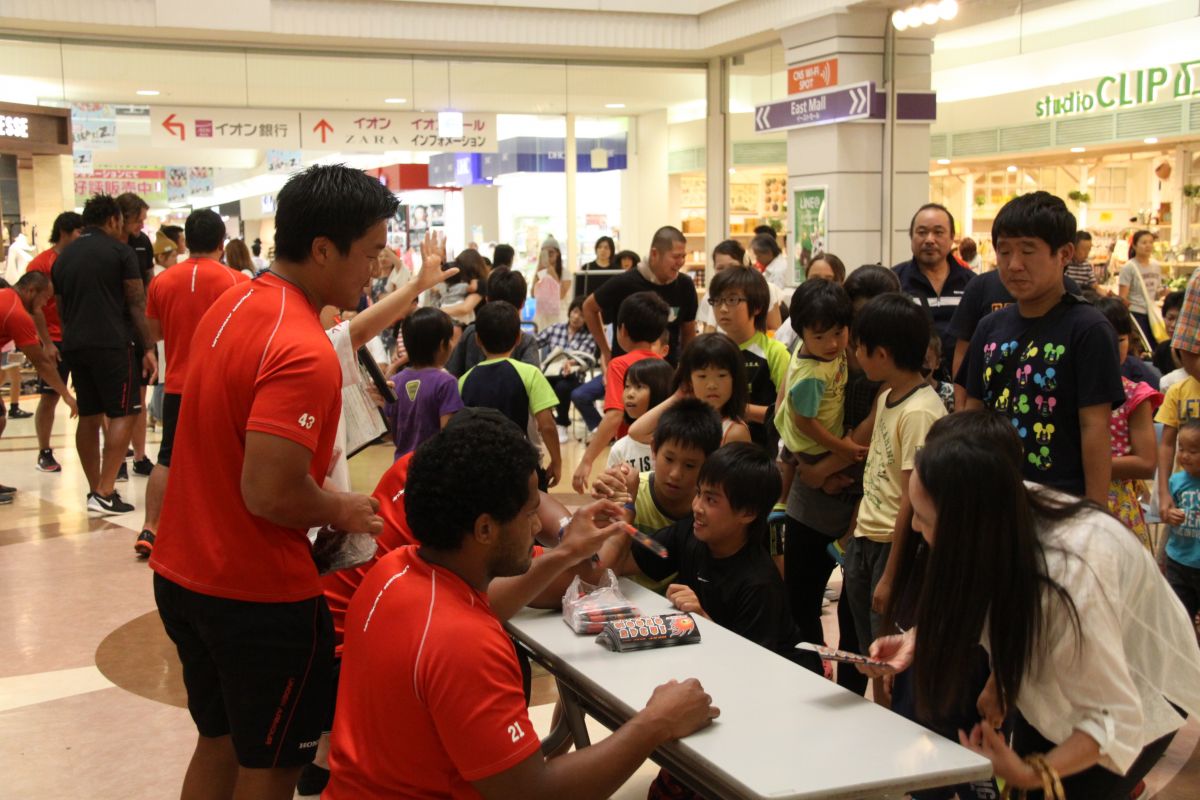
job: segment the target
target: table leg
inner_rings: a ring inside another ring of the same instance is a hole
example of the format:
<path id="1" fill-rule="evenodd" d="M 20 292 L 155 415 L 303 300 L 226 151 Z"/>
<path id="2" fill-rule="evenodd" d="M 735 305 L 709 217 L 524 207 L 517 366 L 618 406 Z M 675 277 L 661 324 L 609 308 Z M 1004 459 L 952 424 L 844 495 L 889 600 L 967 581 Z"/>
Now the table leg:
<path id="1" fill-rule="evenodd" d="M 574 691 L 556 677 L 556 681 L 562 705 L 563 718 L 573 738 L 576 750 L 590 745 L 590 739 L 587 729 L 584 715 Z"/>

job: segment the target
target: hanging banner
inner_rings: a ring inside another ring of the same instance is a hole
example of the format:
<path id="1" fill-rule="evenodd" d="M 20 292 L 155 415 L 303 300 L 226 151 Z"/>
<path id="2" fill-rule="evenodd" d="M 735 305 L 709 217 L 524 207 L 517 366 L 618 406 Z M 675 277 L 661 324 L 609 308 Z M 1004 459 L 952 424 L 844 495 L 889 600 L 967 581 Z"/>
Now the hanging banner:
<path id="1" fill-rule="evenodd" d="M 438 135 L 438 113 L 401 112 L 301 111 L 300 116 L 303 149 L 374 153 L 399 150 L 494 153 L 498 151 L 495 114 L 463 113 L 462 136 L 446 137 Z"/>
<path id="2" fill-rule="evenodd" d="M 152 146 L 179 148 L 261 148 L 298 149 L 300 145 L 298 112 L 263 109 L 167 107 L 152 106 L 150 113 Z"/>
<path id="3" fill-rule="evenodd" d="M 128 192 L 136 193 L 153 208 L 161 208 L 167 205 L 165 170 L 161 167 L 133 166 L 117 168 L 94 168 L 91 175 L 80 175 L 75 177 L 75 205 L 82 206 L 92 195 L 100 193 L 116 196 Z"/>
<path id="4" fill-rule="evenodd" d="M 798 188 L 793 191 L 793 206 L 794 222 L 792 230 L 792 238 L 794 250 L 794 264 L 793 281 L 796 286 L 803 283 L 806 278 L 807 268 L 814 254 L 825 250 L 826 243 L 828 208 L 828 186 L 814 186 Z"/>
<path id="5" fill-rule="evenodd" d="M 167 195 L 169 205 L 174 205 L 185 201 L 189 198 L 188 167 L 182 166 L 167 166 L 166 171 Z"/>
<path id="6" fill-rule="evenodd" d="M 111 150 L 118 148 L 117 137 L 116 112 L 112 105 L 88 103 L 72 103 L 71 108 L 71 121 L 73 145 L 75 149 L 102 150 Z"/>
<path id="7" fill-rule="evenodd" d="M 290 173 L 302 169 L 302 155 L 300 150 L 286 150 L 268 149 L 266 156 L 267 173 Z"/>
<path id="8" fill-rule="evenodd" d="M 88 176 L 93 174 L 94 169 L 93 164 L 93 153 L 89 150 L 76 150 L 73 156 L 73 173 L 76 175 Z"/>
<path id="9" fill-rule="evenodd" d="M 188 175 L 188 194 L 194 196 L 204 196 L 211 195 L 214 191 L 214 180 L 213 169 L 210 167 L 190 167 Z"/>

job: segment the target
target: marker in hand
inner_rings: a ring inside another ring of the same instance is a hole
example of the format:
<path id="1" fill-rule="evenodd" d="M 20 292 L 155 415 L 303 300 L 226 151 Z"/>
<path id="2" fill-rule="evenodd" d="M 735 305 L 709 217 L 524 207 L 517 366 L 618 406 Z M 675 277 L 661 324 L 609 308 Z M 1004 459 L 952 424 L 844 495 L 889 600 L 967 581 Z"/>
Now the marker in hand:
<path id="1" fill-rule="evenodd" d="M 624 523 L 624 527 L 627 533 L 639 544 L 649 550 L 660 558 L 668 558 L 668 552 L 667 548 L 629 523 Z"/>

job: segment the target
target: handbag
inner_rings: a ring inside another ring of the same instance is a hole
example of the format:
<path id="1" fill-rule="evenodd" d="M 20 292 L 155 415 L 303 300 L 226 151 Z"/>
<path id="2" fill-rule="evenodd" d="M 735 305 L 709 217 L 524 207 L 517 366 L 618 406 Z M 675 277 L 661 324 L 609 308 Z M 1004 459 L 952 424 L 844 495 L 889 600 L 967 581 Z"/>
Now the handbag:
<path id="1" fill-rule="evenodd" d="M 1164 321 L 1156 298 L 1150 296 L 1140 270 L 1135 261 L 1135 273 L 1137 286 L 1143 297 L 1147 308 L 1147 316 L 1150 322 L 1151 332 L 1155 339 L 1160 342 L 1167 340 L 1167 333 Z M 1144 342 L 1147 353 L 1153 350 L 1149 342 Z"/>

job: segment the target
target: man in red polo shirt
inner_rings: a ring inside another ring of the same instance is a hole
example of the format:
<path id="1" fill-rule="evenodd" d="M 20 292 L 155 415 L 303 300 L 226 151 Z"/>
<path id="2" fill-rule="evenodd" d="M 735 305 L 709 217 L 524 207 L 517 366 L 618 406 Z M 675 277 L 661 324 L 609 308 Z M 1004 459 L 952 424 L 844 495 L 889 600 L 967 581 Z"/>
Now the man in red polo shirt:
<path id="1" fill-rule="evenodd" d="M 57 364 L 40 344 L 39 338 L 31 313 L 41 308 L 52 295 L 50 280 L 42 272 L 26 272 L 17 282 L 16 286 L 0 289 L 0 346 L 13 342 L 16 348 L 26 355 L 34 365 L 41 379 L 62 396 L 71 410 L 71 417 L 77 416 L 78 408 L 75 399 L 58 373 Z M 11 504 L 16 489 L 0 484 L 0 504 Z M 0 413 L 0 434 L 2 434 L 6 423 L 4 415 Z"/>
<path id="2" fill-rule="evenodd" d="M 443 430 L 419 447 L 410 464 L 405 491 L 406 518 L 419 544 L 397 548 L 379 560 L 356 592 L 346 616 L 346 637 L 325 800 L 366 800 L 372 798 L 602 798 L 610 796 L 658 746 L 706 726 L 719 713 L 696 680 L 658 687 L 644 710 L 598 745 L 546 762 L 528 717 L 515 650 L 489 604 L 488 589 L 492 579 L 520 575 L 530 569 L 535 537 L 539 530 L 537 476 L 538 454 L 518 429 L 485 420 L 470 420 Z"/>
<path id="3" fill-rule="evenodd" d="M 323 305 L 353 308 L 387 239 L 386 225 L 399 205 L 394 195 L 362 172 L 342 166 L 320 166 L 294 175 L 277 195 L 275 261 L 272 269 L 252 282 L 235 285 L 218 298 L 196 327 L 176 430 L 170 475 L 152 559 L 156 604 L 183 663 L 189 708 L 200 735 L 181 791 L 184 797 L 292 798 L 299 769 L 312 759 L 327 712 L 333 648 L 331 623 L 306 531 L 324 525 L 340 531 L 378 533 L 383 525 L 371 496 L 323 490 L 340 414 L 341 367 L 317 316 Z"/>
<path id="4" fill-rule="evenodd" d="M 220 215 L 210 209 L 193 211 L 185 223 L 185 235 L 190 245 L 190 257 L 155 277 L 149 285 L 146 315 L 151 336 L 155 341 L 163 340 L 166 354 L 166 373 L 163 400 L 163 430 L 156 464 L 150 475 L 145 496 L 145 515 L 143 527 L 135 542 L 134 548 L 139 557 L 148 558 L 153 548 L 165 493 L 181 399 L 188 366 L 188 356 L 193 336 L 202 317 L 220 296 L 231 287 L 249 281 L 246 275 L 221 263 L 224 250 L 225 224 Z"/>
<path id="5" fill-rule="evenodd" d="M 50 441 L 53 428 L 54 414 L 60 394 L 39 378 L 38 389 L 40 396 L 34 419 L 39 451 L 37 462 L 37 470 L 45 472 L 61 472 L 61 467 L 54 457 Z M 27 267 L 27 272 L 40 272 L 50 278 L 52 267 L 62 250 L 82 233 L 83 223 L 81 214 L 72 211 L 60 213 L 53 223 L 50 237 L 51 247 L 34 258 Z M 32 315 L 46 354 L 56 362 L 59 376 L 65 385 L 69 374 L 67 363 L 61 356 L 62 326 L 51 286 L 51 295 L 40 311 L 35 311 Z"/>

